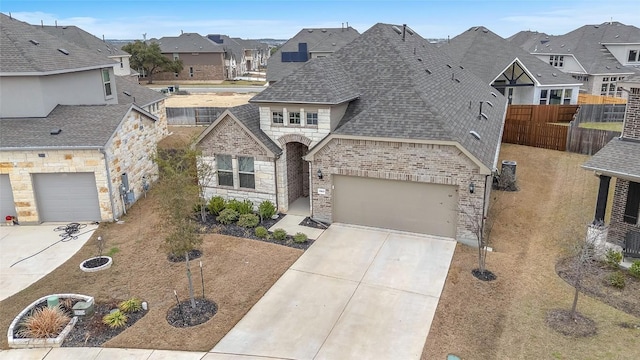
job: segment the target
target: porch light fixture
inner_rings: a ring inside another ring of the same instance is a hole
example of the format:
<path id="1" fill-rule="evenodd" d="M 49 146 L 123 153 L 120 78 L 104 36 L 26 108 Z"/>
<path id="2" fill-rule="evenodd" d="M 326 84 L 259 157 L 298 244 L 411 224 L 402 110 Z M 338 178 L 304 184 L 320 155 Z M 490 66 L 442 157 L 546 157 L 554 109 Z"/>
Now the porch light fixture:
<path id="1" fill-rule="evenodd" d="M 323 175 L 321 170 L 319 168 L 317 172 L 318 179 L 323 179 Z"/>
<path id="2" fill-rule="evenodd" d="M 472 181 L 469 185 L 469 191 L 472 195 L 474 193 L 475 189 L 475 185 Z"/>

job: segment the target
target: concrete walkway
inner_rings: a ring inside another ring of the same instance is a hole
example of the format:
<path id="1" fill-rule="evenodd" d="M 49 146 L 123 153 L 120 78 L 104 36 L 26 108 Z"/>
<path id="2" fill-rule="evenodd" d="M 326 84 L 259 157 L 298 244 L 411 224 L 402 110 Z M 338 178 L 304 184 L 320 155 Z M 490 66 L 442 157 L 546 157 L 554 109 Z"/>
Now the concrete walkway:
<path id="1" fill-rule="evenodd" d="M 157 350 L 135 349 L 103 348 L 42 348 L 40 349 L 28 349 L 0 350 L 0 360 L 116 360 L 199 360 L 205 358 L 207 352 L 191 352 L 179 351 Z"/>
<path id="2" fill-rule="evenodd" d="M 56 227 L 67 224 L 60 224 L 44 223 L 46 224 L 27 226 L 28 225 L 6 226 L 0 226 L 0 301 L 26 288 L 65 262 L 83 246 L 91 236 L 97 225 L 88 225 L 81 229 L 76 239 L 61 242 L 60 232 L 53 231 Z"/>
<path id="3" fill-rule="evenodd" d="M 456 243 L 451 239 L 336 224 L 332 224 L 276 283 L 236 326 L 203 358 L 207 360 L 292 359 L 300 360 L 315 359 L 419 359 L 444 285 Z"/>

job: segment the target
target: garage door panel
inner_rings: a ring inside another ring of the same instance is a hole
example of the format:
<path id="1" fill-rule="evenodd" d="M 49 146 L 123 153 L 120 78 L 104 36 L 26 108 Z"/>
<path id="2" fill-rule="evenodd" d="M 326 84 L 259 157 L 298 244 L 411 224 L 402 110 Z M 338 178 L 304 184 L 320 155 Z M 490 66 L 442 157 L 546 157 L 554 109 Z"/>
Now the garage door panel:
<path id="1" fill-rule="evenodd" d="M 457 187 L 446 185 L 345 176 L 334 176 L 333 221 L 338 222 L 408 231 L 450 237 L 455 237 L 457 222 Z"/>
<path id="2" fill-rule="evenodd" d="M 99 221 L 101 218 L 98 196 L 94 173 L 54 173 L 52 174 L 33 174 L 33 181 L 37 207 L 40 221 L 49 222 L 92 221 Z"/>

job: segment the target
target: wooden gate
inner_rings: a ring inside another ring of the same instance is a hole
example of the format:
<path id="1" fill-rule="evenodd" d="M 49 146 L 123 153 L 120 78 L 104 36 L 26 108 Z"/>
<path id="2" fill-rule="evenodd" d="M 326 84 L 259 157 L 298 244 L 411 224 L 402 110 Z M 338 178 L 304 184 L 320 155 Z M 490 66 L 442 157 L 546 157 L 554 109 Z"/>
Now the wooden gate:
<path id="1" fill-rule="evenodd" d="M 566 150 L 568 128 L 567 124 L 572 120 L 578 107 L 577 105 L 509 105 L 506 116 L 502 142 L 563 151 Z"/>

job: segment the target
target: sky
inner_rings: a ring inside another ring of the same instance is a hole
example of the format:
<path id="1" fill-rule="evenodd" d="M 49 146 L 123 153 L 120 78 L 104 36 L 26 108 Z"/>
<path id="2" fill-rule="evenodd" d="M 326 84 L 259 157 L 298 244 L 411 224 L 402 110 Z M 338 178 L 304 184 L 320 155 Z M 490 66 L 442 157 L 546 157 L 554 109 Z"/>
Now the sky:
<path id="1" fill-rule="evenodd" d="M 362 33 L 378 22 L 397 24 L 406 24 L 425 38 L 452 38 L 473 26 L 484 26 L 501 36 L 506 38 L 522 30 L 538 31 L 553 35 L 561 35 L 586 24 L 600 24 L 611 20 L 640 27 L 640 0 L 485 0 L 399 0 L 395 1 L 377 0 L 297 0 L 279 1 L 257 0 L 200 0 L 196 1 L 182 0 L 55 0 L 41 1 L 19 0 L 0 0 L 0 12 L 31 24 L 60 25 L 76 25 L 100 38 L 113 39 L 142 39 L 145 33 L 147 39 L 179 35 L 182 31 L 202 34 L 222 34 L 249 39 L 268 38 L 289 39 L 303 28 L 338 28 L 347 23 Z"/>

